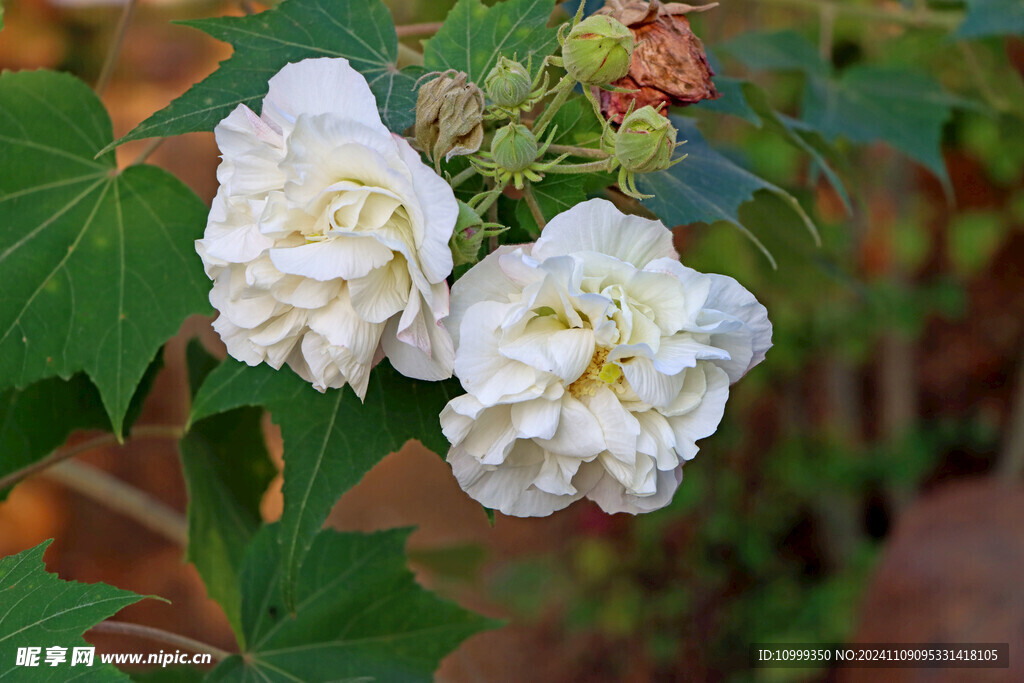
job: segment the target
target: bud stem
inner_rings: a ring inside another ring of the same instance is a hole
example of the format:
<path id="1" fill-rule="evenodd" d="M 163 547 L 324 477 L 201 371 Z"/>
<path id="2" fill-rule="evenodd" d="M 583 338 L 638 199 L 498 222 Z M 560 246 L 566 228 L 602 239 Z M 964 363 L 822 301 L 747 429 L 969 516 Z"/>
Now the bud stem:
<path id="1" fill-rule="evenodd" d="M 567 100 L 575 85 L 575 81 L 567 73 L 555 87 L 555 97 L 535 121 L 533 127 L 533 133 L 539 139 L 555 114 Z"/>
<path id="2" fill-rule="evenodd" d="M 546 224 L 546 220 L 532 190 L 532 183 L 526 183 L 524 190 L 524 198 L 534 219 L 538 226 L 538 230 L 542 231 Z"/>
<path id="3" fill-rule="evenodd" d="M 547 169 L 546 173 L 559 174 L 566 174 L 587 173 L 604 171 L 608 171 L 608 164 L 607 159 L 602 159 L 596 161 L 578 164 L 568 164 L 555 166 Z"/>
<path id="4" fill-rule="evenodd" d="M 474 209 L 478 214 L 482 214 L 490 208 L 497 198 L 501 195 L 505 185 L 499 182 L 495 185 L 494 189 L 499 191 L 492 193 L 482 201 L 479 205 L 474 207 Z M 495 217 L 491 222 L 497 222 Z"/>
<path id="5" fill-rule="evenodd" d="M 470 166 L 452 177 L 449 184 L 454 189 L 477 174 L 477 168 Z"/>
<path id="6" fill-rule="evenodd" d="M 548 151 L 557 154 L 568 154 L 572 156 L 596 159 L 607 159 L 610 155 L 599 149 L 586 147 L 582 147 L 570 145 L 562 145 L 552 144 L 548 146 Z"/>

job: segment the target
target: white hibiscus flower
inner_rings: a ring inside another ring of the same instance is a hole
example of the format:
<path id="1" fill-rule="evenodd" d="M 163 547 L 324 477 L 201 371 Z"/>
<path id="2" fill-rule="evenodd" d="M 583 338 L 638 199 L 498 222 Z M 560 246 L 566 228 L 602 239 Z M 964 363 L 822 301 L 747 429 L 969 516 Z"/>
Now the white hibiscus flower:
<path id="1" fill-rule="evenodd" d="M 536 244 L 500 248 L 474 267 L 453 286 L 450 326 L 456 341 L 455 373 L 468 393 L 449 402 L 441 416 L 443 431 L 453 445 L 447 457 L 462 488 L 482 504 L 514 516 L 548 515 L 586 495 L 608 512 L 646 512 L 668 505 L 682 478 L 682 464 L 697 453 L 696 441 L 714 433 L 722 417 L 729 386 L 764 358 L 772 330 L 763 306 L 731 277 L 701 274 L 680 264 L 669 231 L 659 222 L 622 214 L 607 200 L 589 200 L 553 218 Z"/>
<path id="2" fill-rule="evenodd" d="M 287 65 L 271 79 L 260 117 L 242 104 L 217 126 L 214 133 L 223 158 L 216 174 L 220 183 L 204 236 L 195 245 L 214 284 L 209 300 L 221 314 L 214 324 L 232 356 L 253 366 L 265 362 L 277 369 L 286 363 L 320 391 L 349 383 L 360 397 L 364 396 L 372 366 L 384 356 L 405 376 L 434 380 L 452 375 L 453 343 L 440 321 L 448 314 L 449 294 L 445 280 L 453 266 L 448 244 L 459 212 L 452 190 L 401 137 L 392 135 L 380 120 L 374 96 L 363 77 L 344 59 L 322 58 Z"/>

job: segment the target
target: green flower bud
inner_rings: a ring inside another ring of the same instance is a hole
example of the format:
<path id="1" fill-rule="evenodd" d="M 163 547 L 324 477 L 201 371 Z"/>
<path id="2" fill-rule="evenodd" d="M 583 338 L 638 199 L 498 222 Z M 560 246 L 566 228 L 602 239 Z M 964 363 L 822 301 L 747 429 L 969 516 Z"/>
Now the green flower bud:
<path id="1" fill-rule="evenodd" d="M 522 172 L 535 162 L 538 156 L 539 148 L 536 138 L 528 128 L 521 124 L 510 124 L 496 131 L 491 146 L 491 154 L 496 164 L 502 169 L 515 173 Z"/>
<path id="2" fill-rule="evenodd" d="M 615 136 L 614 143 L 615 158 L 627 172 L 644 173 L 663 170 L 669 167 L 676 144 L 677 132 L 668 119 L 651 106 L 645 106 L 626 117 Z"/>
<path id="3" fill-rule="evenodd" d="M 479 260 L 479 253 L 484 240 L 507 230 L 504 226 L 492 223 L 485 223 L 478 213 L 470 206 L 462 201 L 458 201 L 459 212 L 457 222 L 449 245 L 452 252 L 454 265 L 474 264 Z"/>
<path id="4" fill-rule="evenodd" d="M 584 20 L 571 29 L 564 41 L 562 52 L 565 69 L 576 80 L 585 85 L 606 85 L 627 75 L 634 47 L 634 38 L 630 29 L 612 17 L 604 15 L 593 15 Z"/>
<path id="5" fill-rule="evenodd" d="M 463 72 L 448 71 L 425 84 L 419 89 L 416 108 L 415 137 L 418 145 L 437 164 L 442 157 L 447 160 L 454 156 L 471 154 L 479 149 L 484 135 L 483 125 L 484 95 L 476 85 L 468 81 L 468 76 Z"/>
<path id="6" fill-rule="evenodd" d="M 529 71 L 524 65 L 516 61 L 501 57 L 499 61 L 491 70 L 485 80 L 485 89 L 488 96 L 495 104 L 501 107 L 516 107 L 524 102 L 530 96 L 532 88 L 532 82 Z"/>

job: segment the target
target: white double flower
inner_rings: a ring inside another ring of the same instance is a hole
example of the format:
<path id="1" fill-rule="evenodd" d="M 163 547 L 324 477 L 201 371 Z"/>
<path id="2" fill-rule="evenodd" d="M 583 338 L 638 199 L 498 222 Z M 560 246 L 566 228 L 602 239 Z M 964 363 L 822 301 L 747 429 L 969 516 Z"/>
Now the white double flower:
<path id="1" fill-rule="evenodd" d="M 374 96 L 363 77 L 344 59 L 323 58 L 289 64 L 271 79 L 260 117 L 242 104 L 214 129 L 223 160 L 216 172 L 220 185 L 204 236 L 195 245 L 214 284 L 209 300 L 220 313 L 214 325 L 232 356 L 249 364 L 288 365 L 320 391 L 349 383 L 360 397 L 364 396 L 372 366 L 386 355 L 397 370 L 413 378 L 435 380 L 452 375 L 453 342 L 440 321 L 448 314 L 449 294 L 445 280 L 454 265 L 448 245 L 459 211 L 451 187 L 427 166 L 405 140 L 390 133 L 380 120 Z"/>
<path id="2" fill-rule="evenodd" d="M 586 496 L 609 512 L 647 512 L 667 505 L 682 478 L 682 464 L 697 453 L 696 441 L 713 433 L 722 417 L 730 385 L 763 359 L 771 343 L 771 328 L 764 307 L 731 277 L 701 274 L 680 264 L 668 229 L 659 222 L 622 214 L 607 200 L 589 200 L 553 218 L 536 244 L 500 247 L 454 284 L 448 326 L 456 340 L 455 373 L 468 393 L 449 402 L 441 416 L 444 432 L 453 445 L 447 457 L 462 488 L 482 504 L 513 516 L 546 515 Z"/>

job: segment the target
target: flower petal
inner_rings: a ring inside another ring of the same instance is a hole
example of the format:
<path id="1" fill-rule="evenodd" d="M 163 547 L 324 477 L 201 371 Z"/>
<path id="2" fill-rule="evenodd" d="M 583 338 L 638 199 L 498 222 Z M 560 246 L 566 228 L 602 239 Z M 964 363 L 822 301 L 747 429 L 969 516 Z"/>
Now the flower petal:
<path id="1" fill-rule="evenodd" d="M 611 202 L 601 199 L 590 199 L 556 216 L 548 223 L 533 249 L 532 256 L 541 260 L 554 256 L 585 252 L 596 252 L 612 256 L 641 268 L 651 261 L 664 257 L 679 258 L 672 245 L 672 234 L 661 222 L 621 213 Z"/>
<path id="2" fill-rule="evenodd" d="M 270 79 L 268 92 L 263 101 L 263 118 L 286 131 L 292 128 L 297 117 L 301 114 L 331 114 L 356 121 L 369 127 L 378 129 L 382 134 L 389 134 L 380 119 L 375 98 L 364 77 L 343 58 L 312 58 L 285 65 L 277 74 Z"/>
<path id="3" fill-rule="evenodd" d="M 392 260 L 394 253 L 372 237 L 340 237 L 295 247 L 270 249 L 269 254 L 274 266 L 284 273 L 306 277 L 321 281 L 327 281 L 337 278 L 353 279 L 362 277 Z"/>

